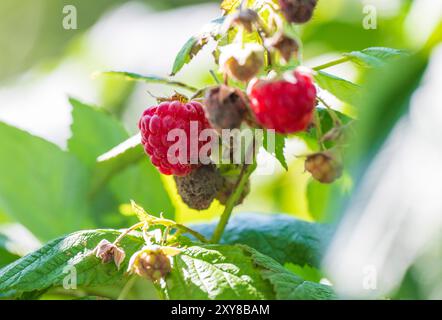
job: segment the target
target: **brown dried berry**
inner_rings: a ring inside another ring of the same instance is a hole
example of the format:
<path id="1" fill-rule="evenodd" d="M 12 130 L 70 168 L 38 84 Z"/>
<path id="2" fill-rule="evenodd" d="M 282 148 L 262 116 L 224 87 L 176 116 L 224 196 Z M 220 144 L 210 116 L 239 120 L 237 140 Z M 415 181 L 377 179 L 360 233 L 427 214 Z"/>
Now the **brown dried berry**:
<path id="1" fill-rule="evenodd" d="M 203 165 L 194 170 L 186 176 L 174 176 L 174 177 L 178 191 L 184 203 L 185 203 L 191 208 L 199 210 L 207 209 L 213 201 L 221 186 L 223 181 L 215 165 L 211 164 L 207 165 Z"/>
<path id="2" fill-rule="evenodd" d="M 235 88 L 232 88 L 225 85 L 221 85 L 211 89 L 207 92 L 204 107 L 206 112 L 206 116 L 213 128 L 219 132 L 223 129 L 232 129 L 239 128 L 242 122 L 248 114 L 248 110 L 245 97 L 241 91 Z"/>
<path id="3" fill-rule="evenodd" d="M 278 33 L 280 34 L 277 34 L 269 40 L 267 45 L 270 47 L 274 48 L 279 51 L 283 59 L 287 62 L 294 56 L 297 55 L 299 48 L 298 44 L 294 39 L 287 36 L 282 33 Z"/>
<path id="4" fill-rule="evenodd" d="M 279 0 L 279 4 L 281 8 L 283 14 L 287 21 L 294 23 L 304 23 L 308 21 L 312 18 L 313 13 L 317 3 L 317 0 Z"/>
<path id="5" fill-rule="evenodd" d="M 305 162 L 305 170 L 311 173 L 314 179 L 322 183 L 332 183 L 342 175 L 343 170 L 341 162 L 337 160 L 335 156 L 328 152 L 318 152 L 320 153 L 315 153 L 308 156 Z"/>

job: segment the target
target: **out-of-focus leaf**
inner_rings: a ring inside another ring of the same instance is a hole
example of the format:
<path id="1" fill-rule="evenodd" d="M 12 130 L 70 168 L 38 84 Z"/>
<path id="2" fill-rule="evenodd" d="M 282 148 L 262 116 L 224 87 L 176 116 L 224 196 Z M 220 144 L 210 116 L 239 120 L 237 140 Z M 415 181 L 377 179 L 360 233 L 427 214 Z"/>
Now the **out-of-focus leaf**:
<path id="1" fill-rule="evenodd" d="M 0 268 L 20 258 L 20 256 L 12 250 L 10 241 L 5 235 L 1 234 L 0 235 Z"/>
<path id="2" fill-rule="evenodd" d="M 408 54 L 404 50 L 400 50 L 391 48 L 381 47 L 372 47 L 359 51 L 353 51 L 349 53 L 344 53 L 344 56 L 349 57 L 351 61 L 360 65 L 367 67 L 381 67 L 385 65 L 389 61 L 393 59 Z"/>
<path id="3" fill-rule="evenodd" d="M 265 135 L 264 133 L 263 142 L 263 147 L 278 160 L 285 170 L 288 170 L 288 166 L 285 158 L 284 151 L 286 138 L 284 135 L 278 134 L 273 134 L 274 136 L 274 143 L 269 143 L 268 137 L 270 133 L 267 130 Z"/>
<path id="4" fill-rule="evenodd" d="M 68 148 L 70 152 L 74 154 L 84 163 L 89 167 L 95 165 L 97 157 L 126 139 L 128 135 L 121 123 L 114 117 L 104 110 L 82 103 L 76 99 L 70 98 L 69 100 L 73 108 L 72 113 L 73 121 L 71 127 L 72 135 L 68 142 Z"/>
<path id="5" fill-rule="evenodd" d="M 333 300 L 337 298 L 331 287 L 310 281 L 306 281 L 297 275 L 287 270 L 277 262 L 271 258 L 262 254 L 254 249 L 247 247 L 243 248 L 249 253 L 256 264 L 262 268 L 261 271 L 263 278 L 269 280 L 273 286 L 278 300 Z"/>
<path id="6" fill-rule="evenodd" d="M 226 17 L 220 17 L 213 20 L 203 28 L 201 32 L 197 35 L 190 38 L 183 46 L 178 53 L 176 57 L 172 68 L 171 75 L 175 75 L 177 73 L 181 70 L 183 66 L 190 62 L 195 55 L 203 48 L 210 38 L 217 38 L 222 32 L 223 28 L 222 28 L 225 18 Z"/>
<path id="7" fill-rule="evenodd" d="M 120 244 L 125 251 L 126 257 L 118 270 L 114 263 L 103 264 L 95 255 L 93 251 L 99 242 L 104 239 L 114 241 L 121 232 L 114 230 L 91 230 L 77 232 L 51 241 L 40 249 L 16 261 L 0 270 L 0 293 L 7 293 L 11 297 L 20 297 L 22 294 L 45 290 L 52 287 L 62 286 L 65 279 L 75 270 L 77 285 L 87 287 L 114 284 L 129 278 L 126 272 L 130 256 L 142 247 L 144 243 L 143 238 L 130 235 L 123 238 Z"/>
<path id="8" fill-rule="evenodd" d="M 144 151 L 140 142 L 141 140 L 140 134 L 138 134 L 121 143 L 107 152 L 100 155 L 96 160 L 91 183 L 91 193 L 95 194 L 113 175 L 138 162 L 144 157 Z"/>
<path id="9" fill-rule="evenodd" d="M 143 206 L 147 211 L 153 215 L 158 215 L 163 212 L 165 218 L 174 219 L 174 214 L 175 210 L 173 205 L 164 185 L 159 172 L 151 163 L 146 155 L 141 161 L 124 169 L 110 178 L 109 183 L 109 187 L 120 203 L 128 203 L 131 198 L 139 204 Z"/>
<path id="10" fill-rule="evenodd" d="M 323 89 L 327 91 L 335 96 L 342 101 L 347 103 L 353 104 L 359 100 L 360 94 L 360 87 L 357 85 L 347 80 L 340 78 L 336 76 L 322 71 L 315 72 L 314 78 L 318 85 Z"/>
<path id="11" fill-rule="evenodd" d="M 264 215 L 248 213 L 242 213 L 233 217 L 229 222 L 220 243 L 233 244 L 245 244 L 253 248 L 283 264 L 288 262 L 301 265 L 307 264 L 314 267 L 319 267 L 325 249 L 331 238 L 332 232 L 332 228 L 326 224 L 311 223 L 299 220 L 290 216 L 280 214 Z M 213 223 L 207 224 L 197 224 L 191 227 L 209 238 L 217 224 Z"/>
<path id="12" fill-rule="evenodd" d="M 65 233 L 84 228 L 91 227 L 91 222 L 89 216 L 89 209 L 86 203 L 86 196 L 89 183 L 88 170 L 76 157 L 60 149 L 51 143 L 12 126 L 0 122 L 0 176 L 0 210 L 22 224 L 41 240 L 48 240 Z"/>
<path id="13" fill-rule="evenodd" d="M 224 245 L 207 245 L 203 246 L 194 246 L 181 250 L 183 252 L 173 258 L 173 270 L 167 278 L 167 284 L 164 291 L 165 296 L 169 299 L 198 299 L 227 300 L 274 299 L 274 294 L 269 282 L 263 279 L 258 268 L 256 268 L 250 256 L 246 255 L 243 248 L 238 246 Z"/>
<path id="14" fill-rule="evenodd" d="M 308 201 L 309 211 L 315 221 L 323 221 L 324 217 L 326 213 L 327 207 L 329 205 L 330 195 L 330 191 L 331 185 L 323 184 L 311 178 L 307 186 L 307 197 Z"/>
<path id="15" fill-rule="evenodd" d="M 94 199 L 94 215 L 100 217 L 98 221 L 100 225 L 104 224 L 109 225 L 109 219 L 104 221 L 101 212 L 117 214 L 118 210 L 118 204 L 129 203 L 130 199 L 134 199 L 149 211 L 155 214 L 162 212 L 169 218 L 173 218 L 173 207 L 161 180 L 159 172 L 153 167 L 144 155 L 140 136 L 136 135 L 131 138 L 118 120 L 106 112 L 71 99 L 74 108 L 73 113 L 72 136 L 68 143 L 70 151 L 74 153 L 90 167 L 92 175 L 89 193 L 90 197 Z M 111 222 L 110 226 L 114 226 Z"/>
<path id="16" fill-rule="evenodd" d="M 357 133 L 351 147 L 349 154 L 349 161 L 353 164 L 357 164 L 358 170 L 362 174 L 364 166 L 369 164 L 370 159 L 377 154 L 378 149 L 383 145 L 384 141 L 399 118 L 408 108 L 410 98 L 414 90 L 417 86 L 425 69 L 427 60 L 420 55 L 402 57 L 393 61 L 381 69 L 375 69 L 371 70 L 364 81 L 364 94 L 361 99 L 359 108 L 360 112 L 355 129 Z"/>

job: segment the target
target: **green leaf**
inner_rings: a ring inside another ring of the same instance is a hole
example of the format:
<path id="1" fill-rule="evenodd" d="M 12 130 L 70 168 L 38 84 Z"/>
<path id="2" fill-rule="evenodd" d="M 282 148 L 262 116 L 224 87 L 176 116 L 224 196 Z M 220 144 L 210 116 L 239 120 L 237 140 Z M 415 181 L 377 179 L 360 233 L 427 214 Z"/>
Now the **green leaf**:
<path id="1" fill-rule="evenodd" d="M 21 257 L 17 254 L 18 253 L 15 253 L 11 247 L 11 242 L 9 238 L 2 234 L 0 234 L 0 267 L 2 267 L 16 260 Z"/>
<path id="2" fill-rule="evenodd" d="M 245 254 L 243 248 L 238 246 L 220 245 L 206 245 L 204 246 L 193 246 L 185 249 L 178 255 L 173 258 L 173 270 L 167 278 L 167 283 L 164 292 L 165 296 L 169 299 L 221 299 L 226 300 L 239 299 L 243 300 L 256 299 L 274 299 L 273 290 L 269 283 L 262 278 L 260 272 L 255 266 L 251 258 Z"/>
<path id="3" fill-rule="evenodd" d="M 362 66 L 367 67 L 382 67 L 390 60 L 407 54 L 407 52 L 403 50 L 396 49 L 383 47 L 371 47 L 365 49 L 361 51 L 355 51 L 348 53 L 344 53 L 343 55 L 350 58 L 351 61 Z"/>
<path id="4" fill-rule="evenodd" d="M 130 199 L 134 199 L 150 212 L 157 214 L 164 211 L 166 217 L 173 218 L 174 210 L 168 195 L 164 187 L 159 172 L 150 164 L 141 144 L 141 139 L 139 134 L 130 138 L 126 131 L 118 120 L 106 112 L 71 99 L 73 110 L 72 136 L 68 143 L 69 150 L 76 155 L 91 168 L 92 175 L 89 193 L 89 197 L 95 200 L 94 205 L 94 215 L 98 217 L 97 224 L 101 225 L 120 226 L 115 221 L 118 210 L 117 205 L 123 203 L 129 203 Z M 100 215 L 109 212 L 115 215 Z M 103 204 L 99 204 L 101 199 Z"/>
<path id="5" fill-rule="evenodd" d="M 326 215 L 327 210 L 330 199 L 332 186 L 325 184 L 323 184 L 313 179 L 310 179 L 307 185 L 307 193 L 308 205 L 309 213 L 311 214 L 315 221 L 323 221 Z"/>
<path id="6" fill-rule="evenodd" d="M 104 184 L 108 184 L 110 190 L 114 195 L 119 203 L 128 203 L 132 199 L 141 205 L 150 213 L 156 215 L 162 212 L 164 213 L 164 217 L 173 219 L 175 209 L 162 181 L 159 171 L 153 166 L 148 158 L 145 154 L 141 144 L 139 135 L 135 135 L 99 157 L 93 171 L 91 195 L 97 194 Z"/>
<path id="7" fill-rule="evenodd" d="M 360 87 L 357 85 L 347 80 L 343 79 L 331 74 L 321 71 L 317 71 L 314 76 L 315 80 L 320 87 L 325 90 L 332 94 L 342 101 L 348 103 L 353 104 L 358 101 L 358 99 L 360 96 Z"/>
<path id="8" fill-rule="evenodd" d="M 130 72 L 118 71 L 106 71 L 99 74 L 111 76 L 120 77 L 125 80 L 130 81 L 139 81 L 149 83 L 154 83 L 163 84 L 180 87 L 190 91 L 196 91 L 198 89 L 178 81 L 171 80 L 167 78 L 153 75 L 143 75 L 135 73 Z"/>
<path id="9" fill-rule="evenodd" d="M 68 148 L 70 152 L 74 154 L 84 163 L 89 167 L 95 165 L 97 157 L 121 142 L 128 138 L 128 134 L 118 119 L 117 119 L 102 109 L 87 105 L 75 99 L 71 98 L 69 100 L 72 106 L 72 115 L 73 121 L 71 127 L 72 135 L 68 142 Z"/>
<path id="10" fill-rule="evenodd" d="M 361 178 L 366 169 L 372 159 L 376 155 L 400 117 L 404 115 L 408 110 L 411 97 L 414 91 L 418 86 L 428 62 L 427 58 L 419 54 L 411 56 L 406 56 L 395 60 L 384 68 L 380 69 L 373 69 L 368 72 L 364 81 L 364 85 L 363 96 L 359 107 L 360 111 L 359 118 L 354 128 L 356 133 L 355 138 L 347 153 L 348 157 L 347 162 L 352 165 L 359 164 L 354 167 L 353 178 L 357 175 Z"/>
<path id="11" fill-rule="evenodd" d="M 77 158 L 51 143 L 12 126 L 0 122 L 0 176 L 0 210 L 26 227 L 36 236 L 42 240 L 48 240 L 72 231 L 93 226 L 89 217 L 89 209 L 86 203 L 86 195 L 89 183 L 88 170 Z"/>
<path id="12" fill-rule="evenodd" d="M 282 264 L 289 262 L 296 264 L 303 265 L 307 264 L 313 267 L 319 267 L 324 251 L 330 240 L 332 235 L 332 227 L 325 224 L 311 223 L 299 220 L 290 216 L 281 214 L 263 215 L 264 214 L 242 213 L 232 217 L 228 224 L 221 240 L 222 243 L 231 244 L 244 244 L 254 248 L 262 253 L 271 257 Z M 192 226 L 193 229 L 208 237 L 212 234 L 216 224 L 214 223 L 198 224 Z"/>
<path id="13" fill-rule="evenodd" d="M 320 270 L 316 268 L 311 267 L 307 265 L 302 266 L 293 264 L 291 263 L 286 263 L 288 264 L 284 264 L 284 268 L 295 274 L 308 281 L 319 283 L 324 277 Z"/>
<path id="14" fill-rule="evenodd" d="M 43 291 L 49 288 L 62 286 L 65 278 L 71 276 L 75 269 L 77 286 L 91 287 L 119 283 L 129 278 L 125 273 L 130 256 L 143 246 L 144 240 L 140 237 L 129 235 L 121 241 L 120 245 L 125 251 L 126 257 L 118 271 L 114 263 L 103 264 L 92 251 L 103 238 L 113 242 L 121 232 L 114 230 L 89 230 L 78 232 L 53 240 L 38 250 L 16 261 L 0 270 L 0 292 L 16 298 L 25 293 L 36 291 Z"/>
<path id="15" fill-rule="evenodd" d="M 220 17 L 213 20 L 203 28 L 201 32 L 197 35 L 190 38 L 183 46 L 178 53 L 176 57 L 173 65 L 171 74 L 172 76 L 179 72 L 183 67 L 185 65 L 190 62 L 195 55 L 205 46 L 210 38 L 216 38 L 222 34 L 222 28 L 225 18 L 226 17 Z"/>
<path id="16" fill-rule="evenodd" d="M 273 133 L 274 141 L 273 138 L 269 141 L 268 137 L 270 133 L 267 130 L 265 135 L 264 133 L 263 142 L 263 146 L 265 150 L 266 150 L 276 158 L 284 168 L 286 170 L 288 170 L 288 166 L 285 158 L 284 151 L 285 146 L 286 138 L 285 136 L 277 133 Z M 273 143 L 268 143 L 271 141 Z"/>
<path id="17" fill-rule="evenodd" d="M 331 287 L 310 281 L 306 281 L 300 277 L 286 269 L 274 260 L 249 247 L 244 247 L 244 250 L 248 251 L 255 263 L 262 268 L 261 271 L 263 278 L 269 280 L 274 287 L 276 294 L 276 299 L 281 300 L 331 300 L 337 298 Z"/>
<path id="18" fill-rule="evenodd" d="M 97 158 L 93 172 L 91 187 L 91 193 L 94 194 L 111 178 L 116 174 L 130 166 L 137 163 L 142 160 L 145 155 L 143 148 L 140 142 L 141 140 L 140 134 L 138 134 L 121 143 L 105 153 L 104 152 Z"/>

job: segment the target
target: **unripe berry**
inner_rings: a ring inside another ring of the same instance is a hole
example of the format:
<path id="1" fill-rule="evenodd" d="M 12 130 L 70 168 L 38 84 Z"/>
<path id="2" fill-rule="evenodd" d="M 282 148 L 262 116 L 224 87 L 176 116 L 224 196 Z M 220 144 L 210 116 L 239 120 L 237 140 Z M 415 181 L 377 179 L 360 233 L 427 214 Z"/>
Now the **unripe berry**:
<path id="1" fill-rule="evenodd" d="M 260 80 L 256 79 L 251 82 L 248 89 L 248 93 L 250 102 L 250 106 L 255 115 L 257 121 L 264 127 L 268 129 L 273 129 L 277 132 L 282 134 L 293 133 L 306 130 L 312 119 L 316 102 L 316 90 L 311 75 L 302 68 L 297 68 L 294 73 L 294 77 L 286 79 L 276 80 Z"/>
<path id="2" fill-rule="evenodd" d="M 311 173 L 314 179 L 322 183 L 332 183 L 342 175 L 343 170 L 342 165 L 334 155 L 328 152 L 318 152 L 320 153 L 315 153 L 308 156 L 305 162 L 305 170 Z"/>
<path id="3" fill-rule="evenodd" d="M 181 252 L 177 248 L 154 245 L 150 245 L 145 247 L 141 250 L 133 254 L 130 260 L 128 268 L 128 272 L 133 273 L 150 280 L 156 282 L 165 277 L 171 270 L 171 257 Z"/>

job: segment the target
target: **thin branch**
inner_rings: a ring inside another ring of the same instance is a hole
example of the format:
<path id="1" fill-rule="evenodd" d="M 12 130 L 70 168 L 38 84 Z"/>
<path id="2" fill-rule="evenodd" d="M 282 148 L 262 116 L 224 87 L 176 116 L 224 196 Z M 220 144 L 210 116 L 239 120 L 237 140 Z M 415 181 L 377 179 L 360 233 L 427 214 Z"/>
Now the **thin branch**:
<path id="1" fill-rule="evenodd" d="M 348 57 L 343 57 L 329 62 L 312 68 L 313 70 L 318 71 L 334 66 L 350 61 L 350 58 Z"/>

